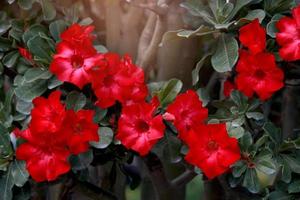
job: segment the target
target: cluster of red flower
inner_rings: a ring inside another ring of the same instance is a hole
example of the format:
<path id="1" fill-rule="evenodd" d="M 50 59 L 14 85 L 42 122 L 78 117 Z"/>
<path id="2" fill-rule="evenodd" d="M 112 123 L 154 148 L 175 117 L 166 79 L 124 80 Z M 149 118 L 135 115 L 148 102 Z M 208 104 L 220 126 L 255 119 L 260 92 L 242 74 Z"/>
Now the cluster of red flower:
<path id="1" fill-rule="evenodd" d="M 66 110 L 64 105 L 60 101 L 61 94 L 58 90 L 49 95 L 48 99 L 41 97 L 35 98 L 33 101 L 34 107 L 31 112 L 31 120 L 27 130 L 21 131 L 17 129 L 14 132 L 16 136 L 27 140 L 18 147 L 16 153 L 17 159 L 24 160 L 26 161 L 27 168 L 33 179 L 39 182 L 47 180 L 49 181 L 54 180 L 60 175 L 70 171 L 70 165 L 67 160 L 70 155 L 82 153 L 88 150 L 90 141 L 98 141 L 99 137 L 97 132 L 98 128 L 97 124 L 93 123 L 93 119 L 94 111 L 90 110 L 79 110 L 77 113 L 72 110 Z"/>
<path id="2" fill-rule="evenodd" d="M 240 151 L 237 139 L 229 137 L 226 128 L 226 124 L 204 124 L 208 116 L 208 110 L 202 106 L 202 104 L 196 92 L 189 89 L 188 91 L 180 95 L 178 95 L 174 102 L 167 107 L 167 118 L 172 119 L 173 122 L 179 133 L 179 138 L 185 142 L 189 148 L 189 150 L 185 158 L 188 162 L 200 168 L 209 179 L 213 178 L 223 173 L 228 170 L 230 166 L 240 159 Z"/>

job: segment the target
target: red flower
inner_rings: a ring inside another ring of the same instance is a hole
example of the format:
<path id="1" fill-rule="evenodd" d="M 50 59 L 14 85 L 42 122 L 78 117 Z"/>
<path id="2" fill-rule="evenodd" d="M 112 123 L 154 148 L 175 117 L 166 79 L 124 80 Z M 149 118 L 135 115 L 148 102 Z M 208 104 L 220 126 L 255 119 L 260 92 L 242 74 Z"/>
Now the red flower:
<path id="1" fill-rule="evenodd" d="M 292 18 L 290 17 L 284 17 L 278 21 L 276 25 L 279 31 L 276 35 L 276 39 L 278 43 L 282 48 L 279 51 L 279 53 L 282 58 L 283 59 L 287 61 L 295 61 L 300 59 L 300 5 L 292 10 Z"/>
<path id="2" fill-rule="evenodd" d="M 16 151 L 16 155 L 17 159 L 26 161 L 26 165 L 27 169 L 34 180 L 38 182 L 46 181 L 53 181 L 59 176 L 69 171 L 70 170 L 70 166 L 67 160 L 70 154 L 68 150 L 62 146 L 53 143 L 54 139 L 48 140 L 42 137 L 32 133 L 31 129 L 27 129 L 23 131 L 19 131 L 18 129 L 14 132 L 16 136 L 18 136 L 28 141 L 19 145 Z"/>
<path id="3" fill-rule="evenodd" d="M 62 33 L 61 34 L 61 39 L 64 41 L 66 41 L 72 44 L 77 44 L 75 45 L 81 44 L 85 44 L 89 46 L 92 46 L 92 40 L 96 37 L 91 34 L 93 32 L 94 28 L 94 26 L 82 26 L 76 23 L 72 25 L 66 30 Z"/>
<path id="4" fill-rule="evenodd" d="M 260 27 L 259 21 L 257 18 L 250 23 L 242 27 L 239 31 L 239 39 L 242 44 L 248 48 L 249 48 L 250 51 L 255 54 L 263 51 L 266 47 L 266 33 L 265 29 L 261 26 Z"/>
<path id="5" fill-rule="evenodd" d="M 93 122 L 94 111 L 90 110 L 81 110 L 77 112 L 75 112 L 72 110 L 68 110 L 67 113 L 62 130 L 59 132 L 62 134 L 66 134 L 71 136 L 68 141 L 68 146 L 70 150 L 73 154 L 77 154 L 85 152 L 88 150 L 90 141 L 95 141 L 95 142 L 99 141 L 99 137 L 97 132 L 98 128 L 98 125 L 94 123 Z"/>
<path id="6" fill-rule="evenodd" d="M 237 73 L 236 82 L 238 90 L 242 91 L 247 97 L 252 97 L 255 91 L 261 100 L 265 100 L 272 96 L 273 93 L 277 91 L 283 87 L 283 82 L 284 76 L 282 70 L 276 66 L 275 58 L 272 54 L 268 53 L 263 53 L 253 54 L 244 50 L 240 50 L 240 58 L 236 69 Z"/>
<path id="7" fill-rule="evenodd" d="M 170 114 L 174 115 L 175 118 L 174 123 L 175 126 L 179 132 L 179 136 L 181 139 L 185 139 L 187 135 L 187 131 L 191 128 L 197 124 L 202 123 L 205 121 L 208 116 L 208 109 L 204 108 L 196 92 L 192 90 L 189 90 L 184 93 L 177 96 L 174 102 L 167 107 L 167 113 Z"/>
<path id="8" fill-rule="evenodd" d="M 33 61 L 32 56 L 32 55 L 26 48 L 18 47 L 18 48 L 20 55 L 26 59 L 31 62 Z"/>
<path id="9" fill-rule="evenodd" d="M 90 72 L 92 79 L 92 86 L 96 96 L 98 97 L 97 105 L 102 108 L 106 108 L 114 105 L 116 101 L 118 101 L 124 104 L 132 103 L 144 100 L 147 94 L 147 88 L 144 82 L 144 73 L 142 69 L 137 67 L 133 65 L 130 58 L 126 56 L 122 59 L 116 54 L 112 53 L 104 54 L 104 59 L 99 62 L 97 68 L 93 68 Z"/>
<path id="10" fill-rule="evenodd" d="M 231 93 L 235 88 L 235 86 L 231 81 L 227 80 L 224 82 L 224 91 L 223 92 L 225 97 L 229 97 Z"/>
<path id="11" fill-rule="evenodd" d="M 37 134 L 37 137 L 44 137 L 53 139 L 57 140 L 62 137 L 53 137 L 53 134 L 58 135 L 58 132 L 63 124 L 64 119 L 66 114 L 65 107 L 60 101 L 61 92 L 57 91 L 51 93 L 47 99 L 43 97 L 38 97 L 33 100 L 34 107 L 31 112 L 31 116 L 32 118 L 30 123 L 29 126 L 31 130 L 34 130 L 32 134 Z"/>
<path id="12" fill-rule="evenodd" d="M 84 45 L 73 45 L 70 43 L 62 41 L 64 42 L 59 43 L 57 47 L 57 52 L 54 56 L 54 58 L 50 66 L 50 71 L 57 76 L 59 80 L 72 83 L 80 88 L 81 88 L 86 84 L 90 82 L 90 78 L 88 74 L 88 70 L 95 66 L 98 61 L 102 58 L 102 55 L 97 53 L 93 46 L 89 46 L 88 44 Z"/>
<path id="13" fill-rule="evenodd" d="M 150 151 L 152 147 L 159 139 L 163 137 L 165 128 L 162 117 L 161 115 L 154 116 L 156 110 L 158 106 L 158 101 L 155 97 L 150 104 L 145 102 L 137 103 L 125 106 L 123 108 L 120 118 L 118 122 L 118 132 L 116 136 L 126 148 L 135 150 L 142 156 L 146 155 Z"/>
<path id="14" fill-rule="evenodd" d="M 189 135 L 186 142 L 189 148 L 189 151 L 185 158 L 188 162 L 199 167 L 208 178 L 211 179 L 222 174 L 228 170 L 230 166 L 240 159 L 240 151 L 237 139 L 229 137 L 227 133 L 226 126 L 225 124 L 211 124 L 207 125 L 199 125 L 190 130 Z"/>

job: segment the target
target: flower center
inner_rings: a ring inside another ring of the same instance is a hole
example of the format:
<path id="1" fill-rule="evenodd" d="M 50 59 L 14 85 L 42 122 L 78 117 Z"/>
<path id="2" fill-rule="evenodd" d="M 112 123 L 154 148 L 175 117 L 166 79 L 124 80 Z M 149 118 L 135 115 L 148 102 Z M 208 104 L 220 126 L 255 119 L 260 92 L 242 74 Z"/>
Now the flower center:
<path id="1" fill-rule="evenodd" d="M 208 142 L 207 147 L 209 150 L 213 151 L 217 150 L 219 146 L 215 141 L 212 140 Z"/>
<path id="2" fill-rule="evenodd" d="M 263 70 L 259 69 L 255 71 L 255 77 L 257 77 L 259 79 L 264 79 L 266 74 L 265 73 Z"/>
<path id="3" fill-rule="evenodd" d="M 74 128 L 75 132 L 79 133 L 83 130 L 82 125 L 78 123 L 79 124 L 76 124 Z"/>
<path id="4" fill-rule="evenodd" d="M 107 76 L 106 76 L 103 81 L 104 85 L 108 87 L 112 85 L 114 81 L 114 80 L 113 76 L 109 76 L 111 75 Z"/>
<path id="5" fill-rule="evenodd" d="M 71 61 L 73 68 L 77 69 L 83 66 L 84 61 L 80 56 L 74 55 L 73 57 L 72 55 Z"/>
<path id="6" fill-rule="evenodd" d="M 144 132 L 148 131 L 150 127 L 149 127 L 148 123 L 143 120 L 139 120 L 136 124 L 136 128 L 138 131 L 139 132 Z"/>

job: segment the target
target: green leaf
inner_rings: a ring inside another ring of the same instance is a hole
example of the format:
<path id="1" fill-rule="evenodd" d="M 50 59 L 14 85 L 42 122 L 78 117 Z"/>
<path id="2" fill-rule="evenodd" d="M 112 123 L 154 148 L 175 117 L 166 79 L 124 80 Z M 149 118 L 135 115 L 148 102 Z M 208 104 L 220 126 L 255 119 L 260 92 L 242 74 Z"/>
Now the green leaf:
<path id="1" fill-rule="evenodd" d="M 234 8 L 228 17 L 227 16 L 226 22 L 227 22 L 231 21 L 240 10 L 240 9 L 249 4 L 252 0 L 236 0 L 235 3 Z"/>
<path id="2" fill-rule="evenodd" d="M 0 158 L 4 160 L 9 160 L 13 154 L 13 150 L 10 141 L 10 139 L 8 130 L 4 127 L 2 123 L 0 123 Z"/>
<path id="3" fill-rule="evenodd" d="M 108 50 L 105 46 L 101 45 L 96 45 L 94 46 L 98 53 L 107 53 L 108 51 Z"/>
<path id="4" fill-rule="evenodd" d="M 243 136 L 245 132 L 244 128 L 241 126 L 233 126 L 232 123 L 228 122 L 230 123 L 225 123 L 227 124 L 227 128 L 229 136 L 238 139 L 242 137 L 243 137 Z"/>
<path id="5" fill-rule="evenodd" d="M 289 155 L 285 154 L 281 154 L 281 155 L 284 160 L 288 165 L 290 167 L 291 171 L 299 174 L 300 172 L 300 161 Z"/>
<path id="6" fill-rule="evenodd" d="M 66 100 L 66 107 L 67 109 L 71 109 L 77 111 L 83 108 L 86 104 L 86 99 L 85 95 L 76 91 L 73 91 L 67 95 Z"/>
<path id="7" fill-rule="evenodd" d="M 235 163 L 232 169 L 232 175 L 236 178 L 241 177 L 242 174 L 246 171 L 247 167 L 247 165 L 245 161 L 237 161 L 239 162 Z"/>
<path id="8" fill-rule="evenodd" d="M 25 74 L 24 75 L 24 80 L 28 83 L 35 81 L 39 79 L 41 79 L 45 80 L 49 79 L 52 75 L 48 70 L 41 68 L 32 68 L 28 70 L 27 70 Z"/>
<path id="9" fill-rule="evenodd" d="M 273 123 L 269 122 L 268 122 L 264 124 L 263 129 L 269 136 L 274 143 L 276 144 L 280 144 L 282 139 L 281 138 L 281 133 L 280 129 L 276 127 Z"/>
<path id="10" fill-rule="evenodd" d="M 20 113 L 25 115 L 29 115 L 31 111 L 32 107 L 33 109 L 33 104 L 30 102 L 26 102 L 18 98 L 17 97 L 16 106 L 16 110 Z"/>
<path id="11" fill-rule="evenodd" d="M 90 165 L 93 160 L 93 152 L 94 151 L 90 150 L 88 152 L 82 153 L 78 155 L 72 155 L 70 158 L 70 162 L 73 170 L 77 171 L 78 170 L 82 170 L 86 168 Z"/>
<path id="12" fill-rule="evenodd" d="M 181 37 L 188 38 L 196 36 L 202 36 L 210 34 L 217 32 L 217 31 L 210 28 L 206 26 L 202 25 L 197 29 L 195 30 L 179 30 L 177 34 L 177 36 Z"/>
<path id="13" fill-rule="evenodd" d="M 47 29 L 43 26 L 39 24 L 35 24 L 31 26 L 25 31 L 23 35 L 23 39 L 24 43 L 28 45 L 29 44 L 27 44 L 29 40 L 38 35 L 44 34 L 47 35 Z"/>
<path id="14" fill-rule="evenodd" d="M 27 102 L 31 102 L 34 98 L 39 96 L 43 94 L 47 89 L 47 80 L 40 80 L 41 79 L 28 83 L 24 83 L 20 86 L 16 88 L 15 92 L 16 96 L 20 98 L 22 100 Z"/>
<path id="15" fill-rule="evenodd" d="M 51 45 L 50 47 L 49 41 L 45 41 L 47 40 L 43 38 L 38 35 L 32 38 L 27 42 L 27 46 L 28 46 L 30 52 L 39 59 L 41 59 L 47 61 L 47 63 L 50 63 L 52 59 L 53 49 Z"/>
<path id="16" fill-rule="evenodd" d="M 270 159 L 266 160 L 260 160 L 256 161 L 256 164 L 255 165 L 257 170 L 258 170 L 268 175 L 274 174 L 276 171 L 276 166 L 272 160 Z"/>
<path id="17" fill-rule="evenodd" d="M 227 34 L 223 34 L 219 37 L 216 51 L 214 54 L 211 58 L 212 65 L 214 69 L 218 72 L 224 72 L 231 71 L 238 59 L 238 44 L 236 40 L 233 36 Z"/>
<path id="18" fill-rule="evenodd" d="M 0 179 L 0 189 L 1 187 L 0 198 L 2 200 L 12 200 L 13 196 L 12 191 L 12 189 L 14 185 L 14 180 L 11 173 L 12 167 L 9 167 L 8 170 L 5 175 L 3 175 Z"/>
<path id="19" fill-rule="evenodd" d="M 183 84 L 180 80 L 176 79 L 172 79 L 165 83 L 162 89 L 159 93 L 158 95 L 160 102 L 162 106 L 165 106 L 172 102 L 176 97 L 178 95 L 182 88 Z"/>
<path id="20" fill-rule="evenodd" d="M 11 171 L 15 186 L 21 187 L 27 182 L 29 175 L 28 171 L 26 169 L 26 163 L 23 161 L 19 161 L 17 160 L 12 163 L 11 168 L 12 168 Z"/>
<path id="21" fill-rule="evenodd" d="M 276 37 L 276 33 L 278 32 L 276 25 L 279 20 L 283 17 L 285 16 L 280 14 L 275 14 L 267 25 L 266 27 L 267 33 L 270 37 L 274 38 Z"/>
<path id="22" fill-rule="evenodd" d="M 197 93 L 199 97 L 202 102 L 202 105 L 205 106 L 209 103 L 210 99 L 210 97 L 208 93 L 206 88 L 199 88 L 197 91 Z"/>
<path id="23" fill-rule="evenodd" d="M 2 61 L 4 65 L 8 68 L 10 68 L 14 67 L 17 62 L 20 55 L 18 51 L 14 51 L 10 52 L 6 55 L 4 56 Z"/>
<path id="24" fill-rule="evenodd" d="M 100 123 L 103 118 L 104 120 L 104 118 L 106 115 L 108 111 L 107 109 L 102 109 L 98 107 L 96 107 L 95 110 L 95 114 L 93 120 L 95 123 Z"/>
<path id="25" fill-rule="evenodd" d="M 290 184 L 289 184 L 288 188 L 288 192 L 291 194 L 292 193 L 299 193 L 300 191 L 300 180 L 296 180 L 298 181 L 294 181 Z"/>
<path id="26" fill-rule="evenodd" d="M 265 11 L 261 9 L 257 9 L 255 10 L 250 10 L 246 16 L 241 19 L 242 20 L 247 20 L 251 21 L 257 18 L 261 24 L 264 19 L 266 15 Z"/>
<path id="27" fill-rule="evenodd" d="M 287 163 L 284 163 L 282 167 L 281 174 L 282 172 L 281 176 L 281 180 L 285 182 L 286 183 L 290 183 L 290 182 L 292 178 L 291 174 L 292 174 L 291 170 Z"/>
<path id="28" fill-rule="evenodd" d="M 35 1 L 36 0 L 18 0 L 18 3 L 21 8 L 25 10 L 27 10 L 31 9 L 33 4 Z"/>
<path id="29" fill-rule="evenodd" d="M 192 75 L 192 83 L 194 87 L 198 82 L 199 80 L 199 73 L 204 64 L 206 59 L 210 54 L 205 54 L 197 64 L 195 68 L 194 70 L 193 68 Z"/>
<path id="30" fill-rule="evenodd" d="M 286 11 L 290 11 L 292 7 L 296 6 L 295 1 L 296 0 L 265 0 L 263 1 L 264 5 L 264 10 L 266 10 L 269 14 L 274 15 L 272 14 L 282 13 Z"/>
<path id="31" fill-rule="evenodd" d="M 10 22 L 7 20 L 1 20 L 0 23 L 0 36 L 7 32 L 10 28 L 11 26 Z"/>
<path id="32" fill-rule="evenodd" d="M 0 38 L 0 50 L 1 52 L 5 52 L 11 49 L 12 47 L 12 42 L 8 39 L 1 37 Z"/>
<path id="33" fill-rule="evenodd" d="M 268 200 L 292 200 L 293 198 L 286 193 L 282 191 L 278 190 L 271 192 L 268 197 Z"/>
<path id="34" fill-rule="evenodd" d="M 264 114 L 263 114 L 259 112 L 247 112 L 246 114 L 247 118 L 256 120 L 260 120 L 264 119 Z"/>
<path id="35" fill-rule="evenodd" d="M 243 151 L 247 152 L 250 147 L 253 143 L 253 139 L 250 133 L 249 132 L 245 132 L 245 135 L 244 133 L 243 137 L 240 138 L 239 141 L 240 146 Z"/>
<path id="36" fill-rule="evenodd" d="M 41 3 L 42 11 L 43 9 L 44 20 L 48 21 L 53 20 L 56 16 L 56 12 L 55 8 L 53 4 L 50 0 L 39 0 L 40 5 Z"/>
<path id="37" fill-rule="evenodd" d="M 50 89 L 50 90 L 55 88 L 63 84 L 63 82 L 57 79 L 56 76 L 53 76 L 49 81 L 48 85 L 48 89 Z"/>
<path id="38" fill-rule="evenodd" d="M 111 143 L 113 139 L 114 134 L 112 129 L 107 127 L 100 127 L 98 130 L 98 134 L 100 138 L 99 142 L 90 142 L 90 145 L 98 149 L 103 149 L 109 146 Z"/>
<path id="39" fill-rule="evenodd" d="M 52 36 L 55 40 L 55 41 L 59 41 L 60 39 L 60 35 L 67 27 L 67 25 L 65 21 L 63 20 L 57 20 L 53 22 L 49 25 L 49 29 Z"/>
<path id="40" fill-rule="evenodd" d="M 89 25 L 93 23 L 93 19 L 92 19 L 89 17 L 82 19 L 79 23 L 80 25 L 85 26 Z"/>
<path id="41" fill-rule="evenodd" d="M 251 193 L 258 193 L 260 189 L 260 186 L 256 171 L 254 170 L 256 169 L 247 169 L 246 173 L 245 174 L 243 182 L 243 186 L 248 189 Z"/>

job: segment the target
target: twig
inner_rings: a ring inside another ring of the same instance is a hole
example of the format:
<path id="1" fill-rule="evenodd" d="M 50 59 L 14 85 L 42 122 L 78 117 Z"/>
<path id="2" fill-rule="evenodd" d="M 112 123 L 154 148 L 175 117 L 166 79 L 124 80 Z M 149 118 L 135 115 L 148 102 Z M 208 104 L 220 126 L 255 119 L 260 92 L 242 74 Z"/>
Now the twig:
<path id="1" fill-rule="evenodd" d="M 196 176 L 197 176 L 197 173 L 194 172 L 194 170 L 187 169 L 186 171 L 171 181 L 171 187 L 180 187 L 185 185 L 189 182 Z"/>

